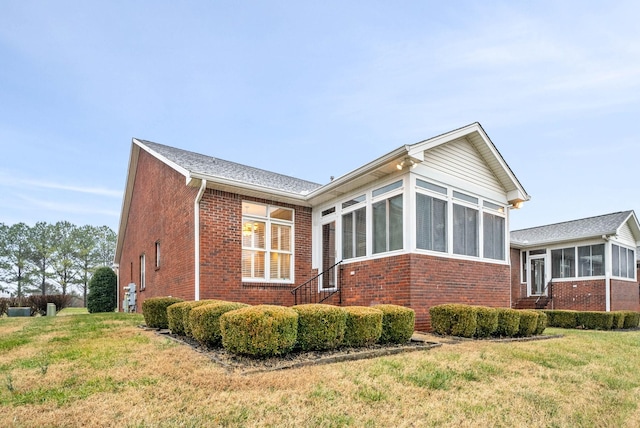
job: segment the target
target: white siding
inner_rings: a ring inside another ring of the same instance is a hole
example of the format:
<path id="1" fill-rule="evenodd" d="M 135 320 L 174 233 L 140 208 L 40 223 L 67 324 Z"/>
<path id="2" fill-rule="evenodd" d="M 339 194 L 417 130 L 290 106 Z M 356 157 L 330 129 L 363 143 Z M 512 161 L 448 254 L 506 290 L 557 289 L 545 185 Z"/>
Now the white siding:
<path id="1" fill-rule="evenodd" d="M 626 222 L 625 224 L 620 227 L 617 241 L 621 243 L 626 244 L 632 247 L 635 247 L 635 238 L 634 240 L 633 234 L 630 228 Z"/>
<path id="2" fill-rule="evenodd" d="M 476 186 L 499 193 L 504 194 L 505 190 L 498 179 L 494 175 L 476 149 L 464 138 L 462 138 L 436 147 L 425 151 L 425 161 L 422 163 L 428 168 L 461 180 L 472 183 Z"/>

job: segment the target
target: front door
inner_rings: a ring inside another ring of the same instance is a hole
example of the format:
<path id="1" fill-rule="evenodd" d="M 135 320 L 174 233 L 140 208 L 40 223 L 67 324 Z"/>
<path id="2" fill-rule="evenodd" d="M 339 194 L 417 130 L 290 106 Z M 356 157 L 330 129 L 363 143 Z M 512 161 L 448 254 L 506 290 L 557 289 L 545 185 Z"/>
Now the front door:
<path id="1" fill-rule="evenodd" d="M 333 221 L 322 225 L 322 266 L 321 277 L 319 282 L 320 290 L 332 289 L 336 287 L 336 269 L 332 269 L 331 271 L 327 272 L 330 268 L 334 266 L 336 262 L 335 239 L 335 221 Z"/>
<path id="2" fill-rule="evenodd" d="M 535 296 L 544 295 L 545 293 L 545 256 L 541 257 L 531 257 L 530 262 L 530 294 Z"/>

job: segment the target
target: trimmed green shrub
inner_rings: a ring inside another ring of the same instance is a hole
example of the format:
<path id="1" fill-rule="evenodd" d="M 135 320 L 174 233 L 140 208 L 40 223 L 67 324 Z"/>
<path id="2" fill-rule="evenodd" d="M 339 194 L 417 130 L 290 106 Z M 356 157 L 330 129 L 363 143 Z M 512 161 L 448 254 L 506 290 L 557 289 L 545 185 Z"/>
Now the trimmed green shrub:
<path id="1" fill-rule="evenodd" d="M 548 327 L 569 328 L 576 328 L 577 324 L 576 311 L 566 310 L 542 310 L 548 317 Z"/>
<path id="2" fill-rule="evenodd" d="M 188 337 L 192 337 L 190 318 L 189 316 L 191 311 L 193 308 L 212 303 L 224 302 L 221 300 L 209 299 L 207 300 L 202 300 L 189 302 L 192 303 L 187 307 L 183 309 L 183 320 L 184 334 Z"/>
<path id="3" fill-rule="evenodd" d="M 184 301 L 183 299 L 171 297 L 156 297 L 145 299 L 142 304 L 142 308 L 143 314 L 147 327 L 154 328 L 164 329 L 168 328 L 167 308 L 173 304 Z"/>
<path id="4" fill-rule="evenodd" d="M 450 335 L 464 337 L 473 337 L 476 331 L 477 321 L 476 307 L 462 304 L 444 304 L 431 307 L 430 310 L 432 328 L 437 334 Z"/>
<path id="5" fill-rule="evenodd" d="M 640 312 L 630 311 L 625 311 L 625 316 L 623 328 L 627 329 L 636 328 L 639 326 L 640 322 Z"/>
<path id="6" fill-rule="evenodd" d="M 483 338 L 491 336 L 498 328 L 498 312 L 495 308 L 483 307 L 475 307 L 476 315 L 476 327 L 475 336 Z"/>
<path id="7" fill-rule="evenodd" d="M 613 316 L 612 329 L 623 329 L 624 327 L 624 322 L 626 314 L 626 312 L 624 311 L 616 311 L 612 312 Z"/>
<path id="8" fill-rule="evenodd" d="M 372 307 L 383 311 L 382 326 L 382 332 L 378 342 L 382 344 L 401 344 L 409 342 L 413 334 L 415 326 L 415 312 L 413 309 L 398 305 L 390 304 L 379 304 Z"/>
<path id="9" fill-rule="evenodd" d="M 221 302 L 220 300 L 201 300 L 197 301 L 185 301 L 173 304 L 167 308 L 168 329 L 169 328 L 173 334 L 191 336 L 188 315 L 192 308 L 207 304 Z"/>
<path id="10" fill-rule="evenodd" d="M 67 294 L 67 295 L 58 294 L 56 295 L 32 295 L 26 298 L 27 304 L 24 306 L 30 306 L 32 316 L 38 313 L 42 316 L 45 316 L 47 312 L 47 307 L 48 303 L 53 303 L 56 307 L 56 312 L 58 312 L 70 305 L 72 300 L 72 296 Z M 113 312 L 116 308 L 114 305 L 111 309 L 103 312 Z M 109 269 L 112 273 L 114 272 L 110 269 Z"/>
<path id="11" fill-rule="evenodd" d="M 538 317 L 536 329 L 534 333 L 536 335 L 540 335 L 543 333 L 547 326 L 548 318 L 546 314 L 544 312 L 540 311 L 535 311 L 538 313 Z"/>
<path id="12" fill-rule="evenodd" d="M 292 350 L 296 343 L 298 324 L 298 314 L 294 309 L 271 305 L 257 305 L 234 310 L 223 314 L 220 318 L 220 324 L 223 347 L 229 351 L 238 354 L 262 357 L 285 354 Z"/>
<path id="13" fill-rule="evenodd" d="M 495 308 L 498 315 L 498 325 L 493 335 L 499 337 L 513 337 L 517 335 L 519 330 L 520 320 L 520 311 L 515 309 L 507 308 Z"/>
<path id="14" fill-rule="evenodd" d="M 347 314 L 343 309 L 335 306 L 323 304 L 305 304 L 291 307 L 298 313 L 298 322 L 297 347 L 303 350 L 324 350 L 337 348 L 342 342 L 345 334 Z"/>
<path id="15" fill-rule="evenodd" d="M 576 313 L 577 327 L 581 327 L 585 329 L 592 330 L 610 330 L 612 326 L 613 322 L 613 312 L 589 311 L 580 311 Z"/>
<path id="16" fill-rule="evenodd" d="M 244 303 L 228 302 L 220 302 L 200 305 L 191 309 L 189 313 L 189 322 L 192 336 L 199 342 L 204 345 L 213 347 L 218 346 L 222 343 L 222 339 L 220 325 L 220 317 L 225 313 L 234 310 L 250 306 Z"/>
<path id="17" fill-rule="evenodd" d="M 532 336 L 535 332 L 537 328 L 539 313 L 533 310 L 520 310 L 520 321 L 519 325 L 518 336 L 525 337 Z"/>
<path id="18" fill-rule="evenodd" d="M 116 309 L 117 305 L 116 298 L 117 300 L 117 277 L 113 269 L 106 267 L 100 267 L 95 272 L 88 283 L 87 308 L 89 313 L 112 312 Z M 57 308 L 58 311 L 63 308 Z M 45 314 L 46 312 L 46 304 L 45 306 Z"/>
<path id="19" fill-rule="evenodd" d="M 378 341 L 382 333 L 382 326 L 383 312 L 372 307 L 354 306 L 344 307 L 347 316 L 346 321 L 346 328 L 343 343 L 346 346 L 359 347 L 373 345 Z"/>

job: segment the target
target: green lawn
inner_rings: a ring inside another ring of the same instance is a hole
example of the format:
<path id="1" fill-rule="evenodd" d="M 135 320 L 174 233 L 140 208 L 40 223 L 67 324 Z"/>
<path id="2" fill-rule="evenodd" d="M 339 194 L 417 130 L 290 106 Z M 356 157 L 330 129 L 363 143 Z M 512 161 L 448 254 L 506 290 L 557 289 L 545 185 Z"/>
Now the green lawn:
<path id="1" fill-rule="evenodd" d="M 484 341 L 473 341 L 395 356 L 250 375 L 229 374 L 203 355 L 156 334 L 136 328 L 143 321 L 140 315 L 75 313 L 76 309 L 63 311 L 56 317 L 0 318 L 0 426 L 24 427 L 39 426 L 124 426 L 136 427 L 205 426 L 313 426 L 332 427 L 443 426 L 640 427 L 640 331 L 608 332 L 548 329 L 547 334 L 564 334 L 564 338 L 539 341 L 499 343 Z"/>

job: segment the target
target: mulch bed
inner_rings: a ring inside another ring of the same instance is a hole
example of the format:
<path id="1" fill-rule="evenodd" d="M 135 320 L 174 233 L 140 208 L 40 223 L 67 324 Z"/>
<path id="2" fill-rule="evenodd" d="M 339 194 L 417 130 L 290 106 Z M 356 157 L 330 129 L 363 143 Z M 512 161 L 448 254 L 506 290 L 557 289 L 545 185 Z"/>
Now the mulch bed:
<path id="1" fill-rule="evenodd" d="M 206 356 L 230 373 L 248 374 L 298 368 L 316 365 L 380 357 L 414 351 L 427 350 L 435 347 L 442 346 L 442 344 L 418 338 L 402 345 L 375 345 L 359 348 L 342 348 L 326 351 L 294 351 L 280 357 L 258 358 L 237 355 L 229 352 L 222 348 L 210 348 L 202 345 L 195 340 L 191 338 L 171 334 L 169 330 L 156 330 L 156 334 L 166 337 L 179 343 L 187 345 L 196 351 Z"/>

